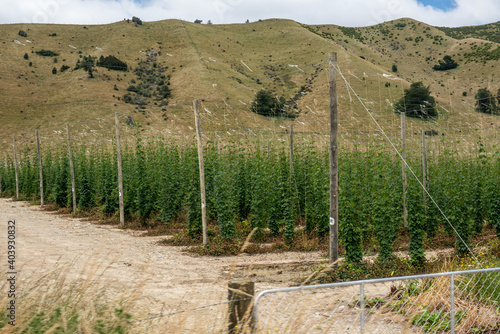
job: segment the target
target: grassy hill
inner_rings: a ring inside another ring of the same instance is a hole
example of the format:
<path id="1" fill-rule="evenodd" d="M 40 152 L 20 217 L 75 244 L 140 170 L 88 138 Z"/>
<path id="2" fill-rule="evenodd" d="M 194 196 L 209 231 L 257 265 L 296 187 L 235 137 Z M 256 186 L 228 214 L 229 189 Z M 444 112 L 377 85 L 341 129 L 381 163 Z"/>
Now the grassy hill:
<path id="1" fill-rule="evenodd" d="M 454 28 L 444 27 L 436 27 L 446 33 L 446 35 L 456 39 L 472 38 L 476 38 L 493 42 L 500 43 L 500 22 L 496 22 L 490 24 L 475 26 L 458 27 Z"/>
<path id="2" fill-rule="evenodd" d="M 384 128 L 396 139 L 399 123 L 398 116 L 392 112 L 391 104 L 397 101 L 411 82 L 422 81 L 427 85 L 441 106 L 439 122 L 431 124 L 416 120 L 409 120 L 409 131 L 417 133 L 422 129 L 435 127 L 452 139 L 480 134 L 484 137 L 497 136 L 499 125 L 498 117 L 476 113 L 473 109 L 475 92 L 480 88 L 487 87 L 495 94 L 500 87 L 496 78 L 500 75 L 498 53 L 500 49 L 492 32 L 497 23 L 471 32 L 467 30 L 436 28 L 407 18 L 370 27 L 349 28 L 332 25 L 304 25 L 288 20 L 268 20 L 245 24 L 205 25 L 176 20 L 149 22 L 138 25 L 126 21 L 96 26 L 27 24 L 0 25 L 0 95 L 3 99 L 0 114 L 0 143 L 8 146 L 12 134 L 31 136 L 36 128 L 48 139 L 64 138 L 65 122 L 80 123 L 73 126 L 78 135 L 94 138 L 110 138 L 113 134 L 113 112 L 120 112 L 123 123 L 130 116 L 136 127 L 123 127 L 131 131 L 141 130 L 147 134 L 193 135 L 192 99 L 201 99 L 203 128 L 207 131 L 256 131 L 283 132 L 292 121 L 297 132 L 325 133 L 328 127 L 327 61 L 329 52 L 337 52 L 340 70 Z M 366 111 L 338 77 L 341 140 L 378 132 Z M 290 109 L 299 116 L 295 119 L 277 120 L 256 115 L 249 109 L 257 91 L 266 88 L 285 98 Z M 135 70 L 147 63 L 149 67 L 143 71 L 164 82 L 171 91 L 171 97 L 162 100 L 145 96 L 141 105 L 126 103 L 124 98 L 131 86 L 140 87 L 142 82 Z M 93 79 L 82 69 L 74 70 L 76 64 L 87 56 L 99 57 L 114 56 L 128 64 L 129 71 L 125 72 L 98 67 Z M 447 71 L 434 71 L 431 67 L 447 54 L 459 63 L 459 68 Z M 41 56 L 35 52 L 48 49 L 58 56 Z M 62 66 L 69 67 L 65 72 L 60 71 Z M 19 36 L 21 29 L 27 36 Z M 398 72 L 392 72 L 394 64 Z"/>

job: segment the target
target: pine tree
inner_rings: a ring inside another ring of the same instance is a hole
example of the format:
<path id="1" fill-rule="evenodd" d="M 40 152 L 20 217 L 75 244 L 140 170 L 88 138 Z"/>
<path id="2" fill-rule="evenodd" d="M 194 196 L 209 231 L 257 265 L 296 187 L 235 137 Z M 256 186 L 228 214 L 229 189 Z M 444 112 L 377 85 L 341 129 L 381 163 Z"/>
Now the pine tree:
<path id="1" fill-rule="evenodd" d="M 435 108 L 435 98 L 430 95 L 430 88 L 424 86 L 422 82 L 416 82 L 412 83 L 409 89 L 405 89 L 403 98 L 394 105 L 394 108 L 397 113 L 405 112 L 407 116 L 412 117 L 417 117 L 425 119 L 432 117 L 437 117 L 438 114 Z"/>

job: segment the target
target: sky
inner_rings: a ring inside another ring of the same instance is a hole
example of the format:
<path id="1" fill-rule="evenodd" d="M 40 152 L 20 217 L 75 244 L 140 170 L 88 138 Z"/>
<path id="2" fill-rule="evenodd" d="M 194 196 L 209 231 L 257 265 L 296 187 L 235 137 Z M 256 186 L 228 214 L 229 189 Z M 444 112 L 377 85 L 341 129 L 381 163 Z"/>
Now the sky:
<path id="1" fill-rule="evenodd" d="M 13 23 L 52 23 L 75 24 L 104 24 L 118 21 L 136 16 L 145 21 L 154 21 L 166 19 L 180 19 L 188 21 L 201 20 L 205 23 L 209 20 L 215 24 L 242 23 L 248 20 L 252 21 L 271 18 L 285 18 L 308 24 L 334 24 L 351 27 L 372 25 L 404 17 L 409 17 L 432 25 L 450 27 L 485 24 L 500 21 L 500 0 L 306 0 L 157 0 L 0 0 L 0 24 Z"/>

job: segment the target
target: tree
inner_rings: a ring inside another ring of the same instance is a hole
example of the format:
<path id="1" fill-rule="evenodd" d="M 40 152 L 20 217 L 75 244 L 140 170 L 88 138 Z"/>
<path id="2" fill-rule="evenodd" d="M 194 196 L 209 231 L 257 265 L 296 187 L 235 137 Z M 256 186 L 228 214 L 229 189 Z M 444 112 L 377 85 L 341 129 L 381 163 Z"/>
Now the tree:
<path id="1" fill-rule="evenodd" d="M 393 64 L 392 67 L 392 72 L 396 73 L 398 70 L 398 68 L 396 64 Z"/>
<path id="2" fill-rule="evenodd" d="M 96 66 L 103 67 L 108 68 L 106 69 L 113 70 L 125 71 L 129 70 L 127 64 L 119 59 L 112 55 L 105 57 L 104 56 L 100 56 L 99 60 L 96 62 Z"/>
<path id="3" fill-rule="evenodd" d="M 19 36 L 24 37 L 28 37 L 27 33 L 25 31 L 21 30 L 18 32 Z"/>
<path id="4" fill-rule="evenodd" d="M 244 22 L 246 23 L 250 23 L 249 19 L 248 19 Z"/>
<path id="5" fill-rule="evenodd" d="M 45 57 L 55 57 L 59 56 L 59 53 L 48 50 L 45 50 L 43 49 L 39 51 L 34 52 L 37 54 L 37 55 Z"/>
<path id="6" fill-rule="evenodd" d="M 439 60 L 439 64 L 433 66 L 433 70 L 442 71 L 444 71 L 456 68 L 459 65 L 448 55 L 447 55 L 443 57 L 443 60 Z"/>
<path id="7" fill-rule="evenodd" d="M 133 22 L 137 25 L 141 25 L 143 24 L 141 19 L 137 17 L 133 16 L 132 18 L 132 22 Z"/>
<path id="8" fill-rule="evenodd" d="M 424 86 L 422 82 L 416 82 L 412 83 L 409 89 L 405 89 L 403 98 L 394 105 L 395 112 L 399 113 L 406 112 L 406 115 L 410 117 L 417 117 L 426 119 L 430 117 L 437 117 L 438 114 L 435 108 L 435 98 L 430 95 L 430 88 Z"/>
<path id="9" fill-rule="evenodd" d="M 52 74 L 57 74 L 57 69 L 54 67 L 52 70 Z"/>
<path id="10" fill-rule="evenodd" d="M 78 60 L 76 65 L 75 70 L 77 70 L 81 68 L 88 72 L 89 76 L 89 78 L 94 78 L 93 72 L 97 71 L 96 70 L 95 67 L 95 63 L 96 57 L 90 56 L 84 56 L 82 60 Z"/>
<path id="11" fill-rule="evenodd" d="M 203 21 L 204 20 L 196 19 L 194 22 L 194 23 L 201 24 Z"/>
<path id="12" fill-rule="evenodd" d="M 482 88 L 477 91 L 477 92 L 475 96 L 476 103 L 475 108 L 476 106 L 476 111 L 490 114 L 497 113 L 496 102 L 495 98 L 490 91 L 486 88 Z"/>
<path id="13" fill-rule="evenodd" d="M 292 117 L 288 113 L 285 108 L 285 98 L 276 96 L 270 91 L 264 89 L 259 91 L 256 95 L 256 99 L 252 102 L 251 106 L 251 110 L 256 113 L 265 116 L 279 116 Z"/>
<path id="14" fill-rule="evenodd" d="M 29 59 L 29 56 L 26 52 L 24 55 L 24 59 L 27 60 Z"/>
<path id="15" fill-rule="evenodd" d="M 211 19 L 210 21 L 209 19 L 207 22 L 208 25 L 211 25 L 212 23 Z"/>
<path id="16" fill-rule="evenodd" d="M 497 98 L 498 104 L 500 107 L 500 87 L 497 92 Z"/>

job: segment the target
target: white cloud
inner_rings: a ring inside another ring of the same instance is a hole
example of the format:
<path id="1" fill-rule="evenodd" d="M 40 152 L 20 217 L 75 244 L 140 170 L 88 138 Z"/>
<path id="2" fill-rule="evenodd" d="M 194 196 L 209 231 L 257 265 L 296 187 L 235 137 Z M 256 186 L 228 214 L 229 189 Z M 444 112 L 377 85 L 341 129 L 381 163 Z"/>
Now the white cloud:
<path id="1" fill-rule="evenodd" d="M 191 21 L 195 19 L 210 20 L 214 23 L 240 23 L 248 19 L 252 21 L 270 18 L 288 18 L 302 23 L 315 24 L 337 24 L 347 26 L 364 26 L 404 17 L 410 17 L 433 25 L 444 26 L 458 26 L 490 23 L 500 20 L 500 0 L 456 0 L 457 7 L 447 12 L 419 4 L 416 0 L 355 0 L 351 1 L 339 0 L 211 0 L 144 0 L 140 3 L 129 0 L 0 0 L 0 23 L 60 23 L 87 24 L 110 23 L 134 16 L 138 16 L 144 21 L 152 21 L 171 18 L 176 18 Z"/>

